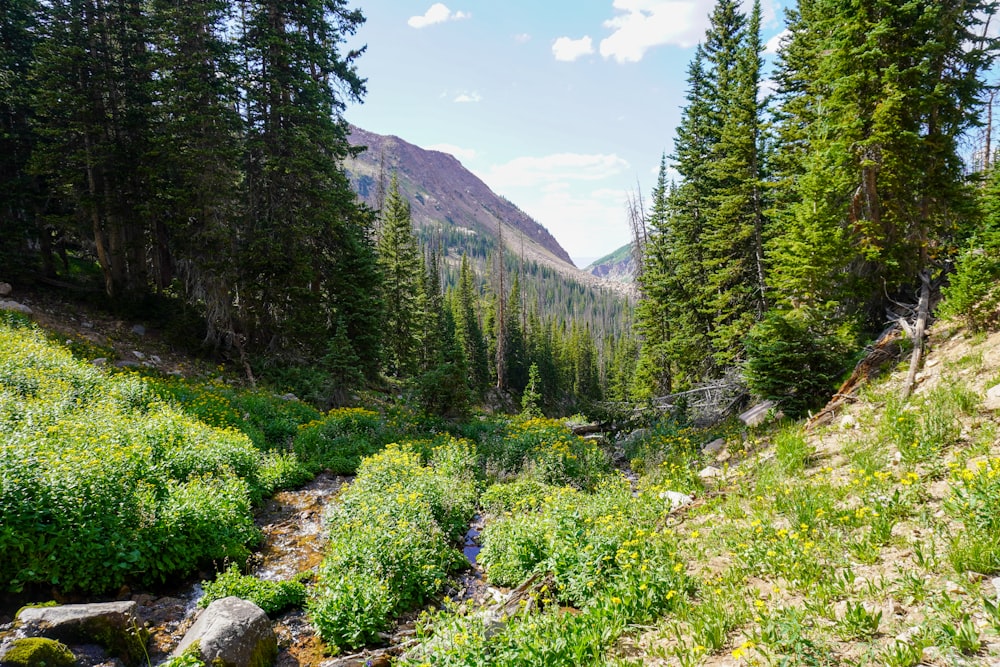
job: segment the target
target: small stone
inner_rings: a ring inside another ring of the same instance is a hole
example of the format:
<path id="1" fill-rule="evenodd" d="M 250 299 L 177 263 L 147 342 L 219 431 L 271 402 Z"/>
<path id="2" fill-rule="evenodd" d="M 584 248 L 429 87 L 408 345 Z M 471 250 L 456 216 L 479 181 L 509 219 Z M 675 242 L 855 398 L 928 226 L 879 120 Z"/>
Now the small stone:
<path id="1" fill-rule="evenodd" d="M 723 473 L 721 469 L 717 467 L 713 466 L 707 466 L 698 473 L 699 477 L 702 479 L 712 479 L 721 477 Z"/>
<path id="2" fill-rule="evenodd" d="M 0 297 L 6 297 L 10 295 L 13 291 L 13 287 L 9 283 L 5 282 L 0 282 Z"/>
<path id="3" fill-rule="evenodd" d="M 986 394 L 986 398 L 983 404 L 983 407 L 988 410 L 995 411 L 1000 410 L 1000 383 L 987 390 Z"/>
<path id="4" fill-rule="evenodd" d="M 104 367 L 107 363 L 107 358 L 102 357 L 96 358 L 91 361 L 92 365 L 99 367 Z"/>
<path id="5" fill-rule="evenodd" d="M 693 498 L 686 494 L 674 491 L 668 490 L 660 493 L 658 498 L 666 500 L 669 502 L 671 510 L 693 503 Z"/>
<path id="6" fill-rule="evenodd" d="M 80 323 L 83 328 L 92 329 L 94 326 L 94 324 L 88 321 L 84 321 Z"/>
<path id="7" fill-rule="evenodd" d="M 114 366 L 118 368 L 136 368 L 140 366 L 139 362 L 128 360 L 122 360 L 114 363 Z"/>
<path id="8" fill-rule="evenodd" d="M 143 336 L 146 334 L 146 330 L 144 326 L 140 324 L 136 324 L 131 328 L 131 332 L 139 336 Z"/>
<path id="9" fill-rule="evenodd" d="M 150 357 L 150 361 L 155 364 L 159 364 L 163 362 L 162 361 L 161 358 L 157 355 L 151 355 Z"/>
<path id="10" fill-rule="evenodd" d="M 133 349 L 132 354 L 133 356 L 140 361 L 145 359 L 146 358 L 145 354 L 139 351 Z"/>
<path id="11" fill-rule="evenodd" d="M 919 636 L 921 632 L 921 626 L 914 626 L 909 628 L 908 628 L 894 638 L 896 641 L 906 644 L 910 643 L 915 638 Z"/>
<path id="12" fill-rule="evenodd" d="M 991 578 L 991 582 L 994 588 L 995 593 L 997 596 L 999 602 L 1000 600 L 1000 577 Z"/>
<path id="13" fill-rule="evenodd" d="M 935 357 L 927 361 L 926 365 L 925 363 L 925 368 L 933 368 L 940 364 L 940 359 Z"/>
<path id="14" fill-rule="evenodd" d="M 717 454 L 723 450 L 726 446 L 726 441 L 722 438 L 718 438 L 706 444 L 703 448 L 703 452 L 707 454 Z"/>
<path id="15" fill-rule="evenodd" d="M 857 420 L 855 416 L 851 414 L 844 414 L 840 420 L 839 425 L 840 429 L 854 429 L 858 428 Z"/>
<path id="16" fill-rule="evenodd" d="M 724 463 L 731 459 L 731 454 L 727 450 L 723 450 L 716 458 L 716 462 L 720 463 Z"/>

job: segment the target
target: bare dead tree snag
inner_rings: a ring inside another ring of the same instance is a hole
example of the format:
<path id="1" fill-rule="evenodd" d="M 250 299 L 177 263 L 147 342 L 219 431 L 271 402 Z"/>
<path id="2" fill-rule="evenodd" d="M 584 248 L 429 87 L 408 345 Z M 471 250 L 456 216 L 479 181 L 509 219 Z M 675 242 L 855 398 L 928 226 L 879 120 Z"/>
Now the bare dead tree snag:
<path id="1" fill-rule="evenodd" d="M 904 401 L 908 399 L 915 385 L 916 375 L 923 356 L 925 331 L 929 313 L 930 293 L 931 289 L 929 272 L 925 270 L 920 273 L 921 289 L 917 312 L 917 318 L 913 338 L 914 347 L 911 356 L 908 374 L 901 391 L 901 399 Z"/>

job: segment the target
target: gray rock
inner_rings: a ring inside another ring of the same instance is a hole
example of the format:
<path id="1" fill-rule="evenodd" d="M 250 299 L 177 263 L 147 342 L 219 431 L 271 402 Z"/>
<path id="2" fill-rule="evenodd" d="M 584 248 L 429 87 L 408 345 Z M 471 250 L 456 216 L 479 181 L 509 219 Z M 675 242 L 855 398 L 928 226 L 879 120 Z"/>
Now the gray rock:
<path id="1" fill-rule="evenodd" d="M 726 442 L 724 438 L 719 438 L 708 443 L 704 446 L 702 451 L 707 454 L 717 454 L 723 450 L 726 446 Z"/>
<path id="2" fill-rule="evenodd" d="M 762 424 L 767 418 L 768 414 L 776 405 L 774 401 L 768 400 L 753 407 L 738 416 L 747 426 L 756 426 Z"/>
<path id="3" fill-rule="evenodd" d="M 158 364 L 162 363 L 162 359 L 157 355 L 156 356 L 155 354 L 150 356 L 150 362 L 154 364 Z"/>
<path id="4" fill-rule="evenodd" d="M 136 615 L 136 603 L 132 601 L 67 605 L 47 607 L 26 607 L 18 612 L 15 623 L 18 630 L 22 635 L 53 639 L 69 644 L 98 644 L 127 663 L 135 663 L 146 653 L 145 647 L 149 634 Z"/>
<path id="5" fill-rule="evenodd" d="M 686 494 L 669 490 L 660 493 L 659 498 L 666 500 L 669 502 L 671 510 L 691 504 L 693 502 L 693 498 Z"/>
<path id="6" fill-rule="evenodd" d="M 140 366 L 139 362 L 128 360 L 122 360 L 115 362 L 114 366 L 120 368 L 136 368 Z"/>
<path id="7" fill-rule="evenodd" d="M 277 653 L 277 641 L 270 621 L 264 611 L 252 603 L 236 597 L 228 597 L 213 602 L 202 612 L 171 655 L 180 657 L 194 642 L 198 642 L 198 651 L 203 662 L 222 667 L 264 667 L 271 665 Z"/>
<path id="8" fill-rule="evenodd" d="M 0 282 L 0 297 L 6 297 L 10 295 L 13 291 L 13 287 L 8 283 L 4 282 Z"/>
<path id="9" fill-rule="evenodd" d="M 33 312 L 31 308 L 16 301 L 10 300 L 0 300 L 0 310 L 4 310 L 18 312 L 27 315 L 31 315 Z"/>
<path id="10" fill-rule="evenodd" d="M 136 324 L 131 328 L 131 332 L 139 336 L 143 336 L 146 334 L 146 330 L 144 326 L 140 324 Z"/>
<path id="11" fill-rule="evenodd" d="M 92 365 L 99 367 L 105 366 L 107 363 L 107 358 L 102 357 L 96 358 L 91 361 Z"/>
<path id="12" fill-rule="evenodd" d="M 982 406 L 987 410 L 996 411 L 1000 410 L 1000 383 L 988 389 L 986 393 L 986 398 Z"/>
<path id="13" fill-rule="evenodd" d="M 141 361 L 145 359 L 145 354 L 139 351 L 133 349 L 132 354 L 136 359 L 137 359 Z"/>
<path id="14" fill-rule="evenodd" d="M 715 479 L 720 477 L 723 475 L 723 471 L 719 468 L 714 466 L 707 466 L 698 473 L 699 477 L 704 480 Z"/>

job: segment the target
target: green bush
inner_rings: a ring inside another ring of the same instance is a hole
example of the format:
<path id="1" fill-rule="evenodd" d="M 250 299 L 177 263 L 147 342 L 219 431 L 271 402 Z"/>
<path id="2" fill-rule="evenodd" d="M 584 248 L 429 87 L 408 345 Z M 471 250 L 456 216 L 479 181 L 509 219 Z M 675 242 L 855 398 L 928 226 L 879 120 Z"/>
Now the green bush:
<path id="1" fill-rule="evenodd" d="M 779 402 L 784 412 L 793 419 L 802 416 L 809 410 L 823 404 L 829 397 L 846 366 L 847 352 L 842 337 L 829 331 L 825 322 L 802 311 L 791 311 L 783 313 L 771 312 L 749 332 L 745 341 L 747 358 L 745 377 L 750 389 L 759 396 Z"/>
<path id="2" fill-rule="evenodd" d="M 466 441 L 450 441 L 430 449 L 431 466 L 423 465 L 421 454 L 409 446 L 390 445 L 362 462 L 355 482 L 340 496 L 340 502 L 330 516 L 330 538 L 315 590 L 308 604 L 311 619 L 323 640 L 337 647 L 357 647 L 374 640 L 399 614 L 427 603 L 443 586 L 449 573 L 468 564 L 455 546 L 465 532 L 475 510 L 476 493 L 472 467 L 476 459 L 474 446 Z"/>
<path id="3" fill-rule="evenodd" d="M 304 606 L 307 594 L 305 586 L 301 581 L 267 581 L 251 576 L 242 574 L 235 563 L 216 576 L 215 580 L 202 582 L 204 594 L 197 604 L 204 609 L 212 602 L 226 597 L 233 596 L 252 602 L 272 617 L 289 609 Z"/>
<path id="4" fill-rule="evenodd" d="M 0 517 L 0 587 L 17 590 L 30 583 L 54 585 L 64 590 L 100 593 L 120 587 L 126 581 L 161 581 L 215 558 L 246 558 L 248 545 L 260 537 L 251 516 L 251 501 L 265 493 L 261 454 L 240 431 L 212 428 L 160 401 L 144 380 L 133 374 L 106 375 L 47 341 L 36 330 L 0 327 Z"/>
<path id="5" fill-rule="evenodd" d="M 326 469 L 339 474 L 353 474 L 364 457 L 373 454 L 390 441 L 386 439 L 385 423 L 377 412 L 360 408 L 341 408 L 332 410 L 321 418 L 300 426 L 292 446 L 298 458 L 315 471 Z"/>

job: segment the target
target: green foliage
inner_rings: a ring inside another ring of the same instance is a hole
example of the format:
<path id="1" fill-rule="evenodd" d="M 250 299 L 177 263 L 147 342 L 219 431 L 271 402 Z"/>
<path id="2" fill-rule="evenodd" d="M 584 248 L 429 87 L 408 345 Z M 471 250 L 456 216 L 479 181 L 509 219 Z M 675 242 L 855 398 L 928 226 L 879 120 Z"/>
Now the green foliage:
<path id="1" fill-rule="evenodd" d="M 202 581 L 204 596 L 197 602 L 200 607 L 207 607 L 211 602 L 230 596 L 235 596 L 254 603 L 272 617 L 289 609 L 304 606 L 306 599 L 306 589 L 304 583 L 297 581 L 265 581 L 249 575 L 242 575 L 237 565 L 233 563 L 225 570 L 219 573 L 213 581 Z"/>
<path id="2" fill-rule="evenodd" d="M 109 377 L 47 342 L 35 331 L 0 328 L 0 512 L 5 516 L 0 536 L 0 581 L 5 588 L 17 590 L 30 583 L 46 583 L 62 589 L 98 593 L 117 588 L 127 581 L 162 581 L 213 559 L 247 557 L 246 546 L 259 538 L 250 513 L 251 501 L 264 495 L 261 454 L 241 432 L 210 427 L 159 401 L 150 386 L 134 374 Z"/>
<path id="3" fill-rule="evenodd" d="M 530 470 L 532 475 L 541 482 L 554 485 L 572 485 L 579 488 L 592 488 L 609 470 L 608 458 L 596 443 L 577 436 L 562 422 L 543 418 L 527 419 L 519 418 L 511 421 L 503 428 L 479 439 L 479 454 L 487 474 L 500 478 L 512 477 L 524 470 Z"/>
<path id="4" fill-rule="evenodd" d="M 374 453 L 393 438 L 395 434 L 389 429 L 381 416 L 376 412 L 360 408 L 339 408 L 330 411 L 324 416 L 310 423 L 301 425 L 292 445 L 294 453 L 312 470 L 328 469 L 336 473 L 353 474 L 363 458 Z"/>
<path id="5" fill-rule="evenodd" d="M 541 394 L 540 379 L 538 367 L 536 363 L 532 363 L 529 369 L 527 386 L 526 386 L 522 396 L 522 416 L 529 419 L 543 416 L 540 406 L 543 398 Z"/>
<path id="6" fill-rule="evenodd" d="M 952 495 L 946 501 L 945 507 L 951 517 L 962 523 L 964 529 L 953 538 L 949 553 L 949 558 L 957 572 L 974 571 L 989 574 L 1000 572 L 1000 459 L 992 458 L 978 462 L 975 466 L 961 468 L 955 467 L 952 471 Z"/>
<path id="7" fill-rule="evenodd" d="M 785 413 L 794 418 L 804 415 L 808 410 L 824 403 L 829 397 L 837 380 L 844 372 L 847 359 L 847 348 L 841 336 L 831 332 L 823 322 L 801 311 L 792 311 L 788 313 L 772 312 L 752 329 L 746 339 L 747 359 L 745 376 L 750 389 L 762 397 L 779 401 Z"/>
<path id="8" fill-rule="evenodd" d="M 421 455 L 411 447 L 393 445 L 361 462 L 355 482 L 341 495 L 340 503 L 329 517 L 330 539 L 314 593 L 308 603 L 309 615 L 324 641 L 338 648 L 357 647 L 373 641 L 379 632 L 386 630 L 397 615 L 426 603 L 441 590 L 449 573 L 467 564 L 461 553 L 452 547 L 464 535 L 475 508 L 476 490 L 472 475 L 476 448 L 469 442 L 449 439 L 430 449 L 430 466 L 421 465 Z"/>
<path id="9" fill-rule="evenodd" d="M 38 637 L 16 639 L 3 656 L 4 664 L 13 667 L 71 667 L 77 664 L 74 656 L 67 646 L 56 640 Z"/>

